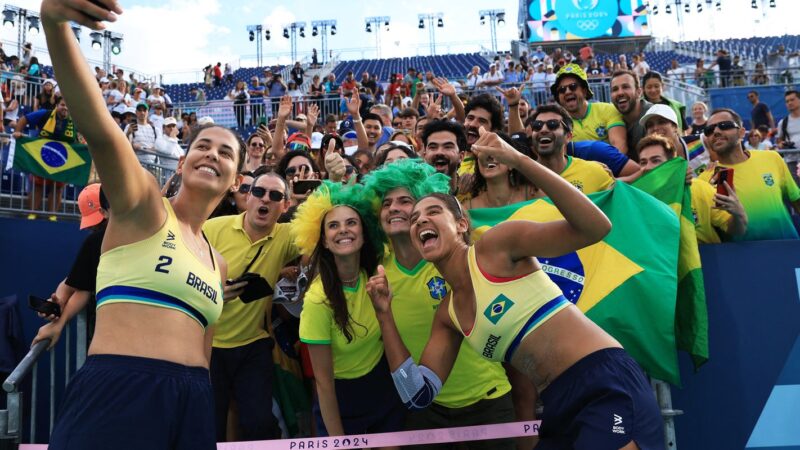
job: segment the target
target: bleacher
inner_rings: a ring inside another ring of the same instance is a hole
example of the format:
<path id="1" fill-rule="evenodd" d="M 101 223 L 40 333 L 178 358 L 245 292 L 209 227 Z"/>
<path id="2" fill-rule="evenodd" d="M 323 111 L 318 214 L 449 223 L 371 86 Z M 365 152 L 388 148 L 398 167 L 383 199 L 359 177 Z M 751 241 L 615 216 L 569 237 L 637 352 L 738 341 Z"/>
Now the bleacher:
<path id="1" fill-rule="evenodd" d="M 726 50 L 733 54 L 749 60 L 758 61 L 764 61 L 767 57 L 769 53 L 776 51 L 779 45 L 784 45 L 787 53 L 791 53 L 800 49 L 800 35 L 785 35 L 781 36 L 756 37 L 718 40 L 704 40 L 680 42 L 678 46 L 685 49 L 705 53 L 712 54 L 721 48 Z"/>
<path id="2" fill-rule="evenodd" d="M 361 74 L 366 71 L 371 74 L 377 74 L 379 80 L 388 81 L 391 75 L 399 73 L 405 75 L 408 69 L 412 67 L 419 71 L 431 70 L 435 76 L 450 78 L 463 78 L 476 65 L 480 67 L 482 71 L 488 70 L 489 63 L 484 57 L 477 53 L 462 54 L 431 56 L 423 56 L 399 58 L 346 61 L 340 63 L 333 72 L 339 80 L 343 79 L 349 71 L 353 71 L 357 80 L 361 80 Z"/>
<path id="3" fill-rule="evenodd" d="M 680 65 L 695 64 L 696 58 L 678 54 L 673 51 L 659 51 L 657 52 L 644 52 L 645 60 L 653 71 L 664 73 L 671 68 L 671 60 L 676 59 Z M 601 66 L 609 58 L 614 62 L 618 62 L 619 58 L 619 54 L 614 54 L 598 53 L 595 56 Z M 626 54 L 628 65 L 632 64 L 634 53 Z"/>
<path id="4" fill-rule="evenodd" d="M 216 100 L 225 98 L 231 89 L 235 88 L 235 83 L 241 80 L 249 83 L 252 76 L 263 77 L 263 72 L 265 68 L 271 68 L 272 70 L 283 71 L 285 66 L 267 66 L 263 67 L 250 67 L 237 69 L 233 73 L 233 82 L 231 83 L 225 81 L 219 86 L 212 86 L 207 88 L 203 82 L 166 85 L 163 87 L 174 103 L 182 103 L 194 101 L 189 91 L 193 88 L 201 88 L 205 90 L 207 100 Z"/>

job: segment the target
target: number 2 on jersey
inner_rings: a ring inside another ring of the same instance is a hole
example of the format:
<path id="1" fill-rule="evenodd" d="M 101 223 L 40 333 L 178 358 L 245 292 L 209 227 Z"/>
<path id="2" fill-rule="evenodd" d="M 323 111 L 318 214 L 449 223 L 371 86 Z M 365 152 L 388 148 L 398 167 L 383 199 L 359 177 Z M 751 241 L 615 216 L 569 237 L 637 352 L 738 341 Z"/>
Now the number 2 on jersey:
<path id="1" fill-rule="evenodd" d="M 160 263 L 156 265 L 155 270 L 157 272 L 168 274 L 169 270 L 165 268 L 173 263 L 173 258 L 165 255 L 163 255 L 159 257 L 159 259 Z"/>

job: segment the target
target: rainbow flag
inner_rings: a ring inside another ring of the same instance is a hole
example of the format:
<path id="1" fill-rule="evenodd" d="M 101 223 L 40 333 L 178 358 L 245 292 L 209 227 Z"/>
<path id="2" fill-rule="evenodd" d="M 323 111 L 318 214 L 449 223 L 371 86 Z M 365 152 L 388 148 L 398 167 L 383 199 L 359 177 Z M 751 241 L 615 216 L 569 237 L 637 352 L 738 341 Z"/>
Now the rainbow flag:
<path id="1" fill-rule="evenodd" d="M 675 340 L 675 318 L 679 232 L 679 225 L 675 213 L 652 196 L 619 181 L 613 189 L 592 194 L 588 197 L 612 220 L 612 230 L 602 241 L 573 253 L 554 258 L 539 258 L 542 268 L 561 289 L 566 297 L 578 307 L 591 319 L 619 341 L 636 361 L 652 376 L 676 384 L 680 381 Z M 536 199 L 499 208 L 474 209 L 469 211 L 474 229 L 473 237 L 475 241 L 490 227 L 507 220 L 531 220 L 539 222 L 562 220 L 563 217 L 549 199 Z"/>
<path id="2" fill-rule="evenodd" d="M 691 204 L 691 194 L 690 187 L 684 183 L 688 162 L 682 158 L 675 158 L 659 166 L 634 182 L 634 186 L 650 194 L 670 207 L 680 219 L 680 244 L 678 258 L 678 281 L 677 306 L 675 327 L 678 349 L 688 352 L 692 358 L 696 369 L 708 360 L 709 355 L 708 342 L 708 319 L 703 276 Z"/>
<path id="3" fill-rule="evenodd" d="M 92 162 L 87 145 L 72 143 L 45 138 L 23 138 L 16 139 L 13 168 L 17 170 L 33 174 L 46 179 L 82 186 L 87 184 L 90 173 Z"/>

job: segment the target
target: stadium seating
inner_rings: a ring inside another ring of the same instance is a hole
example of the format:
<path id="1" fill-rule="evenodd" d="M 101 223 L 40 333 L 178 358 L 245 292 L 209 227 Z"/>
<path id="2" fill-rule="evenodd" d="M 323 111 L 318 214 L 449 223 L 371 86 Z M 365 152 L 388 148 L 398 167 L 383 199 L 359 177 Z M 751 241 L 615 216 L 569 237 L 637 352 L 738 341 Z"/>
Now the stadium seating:
<path id="1" fill-rule="evenodd" d="M 188 83 L 168 85 L 163 87 L 174 103 L 179 103 L 190 102 L 194 100 L 190 93 L 191 88 L 201 88 L 205 90 L 207 100 L 216 100 L 225 98 L 230 90 L 234 87 L 236 81 L 242 80 L 248 82 L 252 76 L 263 77 L 263 70 L 267 67 L 250 67 L 246 68 L 240 68 L 233 72 L 234 84 L 224 82 L 219 86 L 207 88 L 204 83 Z M 274 70 L 281 71 L 286 67 L 282 66 L 270 67 Z"/>
<path id="2" fill-rule="evenodd" d="M 396 73 L 405 74 L 410 67 L 421 71 L 430 70 L 437 76 L 449 78 L 463 78 L 476 64 L 484 71 L 488 70 L 489 63 L 484 57 L 477 53 L 469 54 L 463 54 L 432 56 L 423 56 L 399 58 L 359 60 L 341 62 L 334 70 L 337 80 L 341 80 L 349 71 L 353 71 L 358 81 L 361 77 L 361 73 L 366 72 L 377 75 L 379 80 L 388 81 L 391 75 Z"/>
<path id="3" fill-rule="evenodd" d="M 779 45 L 784 45 L 787 53 L 791 53 L 800 49 L 800 35 L 784 35 L 782 36 L 756 37 L 720 40 L 705 40 L 681 42 L 677 44 L 679 47 L 698 52 L 712 54 L 719 49 L 725 49 L 735 55 L 739 55 L 744 58 L 755 61 L 762 61 L 766 59 L 769 53 L 776 51 Z"/>

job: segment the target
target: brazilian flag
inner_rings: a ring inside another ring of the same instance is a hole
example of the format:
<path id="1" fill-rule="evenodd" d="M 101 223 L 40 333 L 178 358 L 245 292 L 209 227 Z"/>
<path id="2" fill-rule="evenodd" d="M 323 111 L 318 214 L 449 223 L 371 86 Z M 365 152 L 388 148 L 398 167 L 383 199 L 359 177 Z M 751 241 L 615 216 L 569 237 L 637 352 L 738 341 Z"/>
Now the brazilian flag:
<path id="1" fill-rule="evenodd" d="M 46 179 L 82 186 L 87 184 L 91 168 L 91 157 L 86 145 L 72 143 L 46 138 L 23 138 L 16 139 L 13 168 L 17 170 L 33 174 Z"/>
<path id="2" fill-rule="evenodd" d="M 675 320 L 679 226 L 675 212 L 652 196 L 619 181 L 613 189 L 588 195 L 590 199 L 608 216 L 612 223 L 612 230 L 602 241 L 573 253 L 554 258 L 539 258 L 542 268 L 561 289 L 565 296 L 591 319 L 619 341 L 633 358 L 652 376 L 676 384 L 680 383 L 675 338 Z M 490 227 L 507 220 L 530 220 L 540 222 L 562 220 L 563 216 L 549 199 L 537 199 L 498 208 L 474 209 L 469 211 L 474 229 L 474 241 Z"/>
<path id="3" fill-rule="evenodd" d="M 691 355 L 696 369 L 708 360 L 709 355 L 708 342 L 708 319 L 703 276 L 691 204 L 691 194 L 690 187 L 684 183 L 688 162 L 681 158 L 674 158 L 656 168 L 634 182 L 634 186 L 652 195 L 672 208 L 680 221 L 680 242 L 678 264 L 678 284 L 676 322 L 676 336 L 679 350 L 685 351 Z"/>

